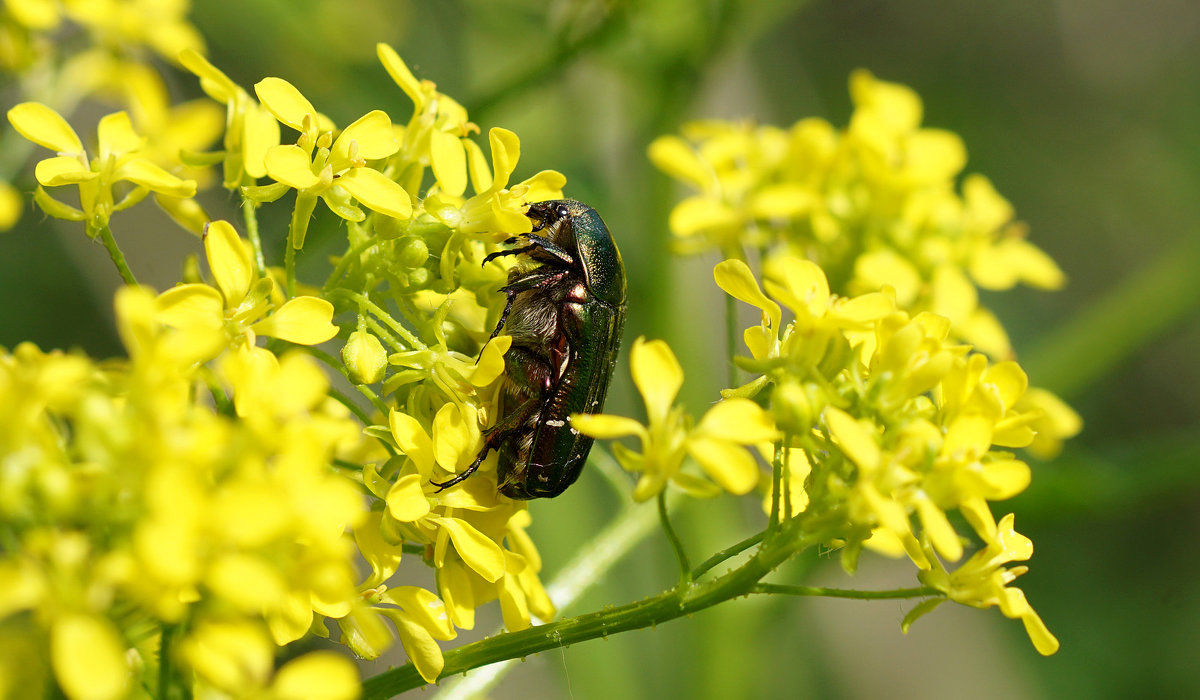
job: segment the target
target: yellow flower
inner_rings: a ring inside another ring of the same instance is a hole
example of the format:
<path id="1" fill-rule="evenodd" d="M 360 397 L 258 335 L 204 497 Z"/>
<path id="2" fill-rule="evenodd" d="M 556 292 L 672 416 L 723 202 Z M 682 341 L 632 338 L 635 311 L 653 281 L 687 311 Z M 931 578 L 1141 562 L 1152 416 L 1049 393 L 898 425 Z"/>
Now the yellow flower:
<path id="1" fill-rule="evenodd" d="M 469 160 L 471 169 L 477 169 L 484 158 L 479 148 L 469 137 L 472 133 L 479 133 L 479 127 L 468 120 L 467 111 L 454 99 L 437 91 L 435 83 L 428 80 L 418 80 L 393 48 L 380 42 L 377 46 L 377 56 L 393 80 L 406 94 L 414 105 L 414 112 L 407 125 L 402 130 L 402 139 L 398 156 L 403 162 L 418 165 L 408 176 L 407 181 L 418 188 L 425 166 L 432 166 L 440 193 L 458 198 L 464 193 L 467 183 Z"/>
<path id="2" fill-rule="evenodd" d="M 1045 253 L 1026 241 L 1026 227 L 1013 221 L 1013 209 L 982 175 L 969 175 L 955 187 L 967 155 L 960 137 L 948 131 L 921 127 L 923 109 L 919 95 L 902 85 L 879 80 L 861 69 L 850 76 L 850 91 L 855 107 L 849 125 L 840 131 L 822 119 L 803 119 L 786 131 L 775 127 L 715 121 L 687 123 L 679 135 L 660 136 L 649 148 L 649 158 L 661 170 L 698 191 L 680 202 L 671 213 L 670 224 L 681 252 L 696 252 L 716 245 L 729 258 L 742 258 L 748 248 L 763 248 L 765 268 L 773 258 L 802 253 L 830 274 L 830 288 L 839 295 L 854 296 L 892 287 L 899 307 L 913 314 L 928 310 L 951 319 L 951 334 L 998 358 L 1012 355 L 1007 334 L 991 312 L 979 302 L 977 288 L 1006 289 L 1020 282 L 1050 290 L 1062 286 L 1065 275 Z"/>
<path id="3" fill-rule="evenodd" d="M 181 180 L 153 163 L 142 154 L 143 139 L 134 132 L 127 113 L 119 112 L 102 117 L 98 127 L 98 155 L 90 161 L 77 134 L 63 118 L 50 108 L 36 102 L 25 102 L 7 111 L 9 120 L 21 135 L 33 142 L 56 152 L 57 156 L 39 161 L 34 172 L 42 187 L 74 185 L 79 187 L 80 205 L 79 209 L 52 198 L 39 188 L 38 203 L 50 216 L 86 222 L 88 235 L 94 237 L 106 228 L 113 213 L 131 206 L 139 201 L 150 191 L 176 198 L 190 198 L 196 193 L 196 183 L 191 180 Z M 135 186 L 120 200 L 115 199 L 114 187 L 124 181 Z"/>
<path id="4" fill-rule="evenodd" d="M 190 2 L 176 0 L 89 0 L 85 2 L 65 2 L 64 9 L 66 16 L 85 27 L 95 35 L 97 44 L 128 48 L 139 45 L 149 46 L 170 62 L 175 62 L 181 51 L 204 52 L 204 42 L 198 31 L 185 18 L 190 8 Z"/>
<path id="5" fill-rule="evenodd" d="M 279 124 L 274 117 L 243 89 L 195 51 L 183 51 L 178 58 L 184 67 L 200 78 L 200 86 L 209 97 L 225 105 L 226 111 L 223 160 L 224 166 L 224 186 L 229 189 L 252 184 L 266 175 L 265 156 L 268 150 L 281 142 Z"/>
<path id="6" fill-rule="evenodd" d="M 0 181 L 0 233 L 12 228 L 21 217 L 23 205 L 22 196 L 9 183 Z"/>
<path id="7" fill-rule="evenodd" d="M 293 85 L 279 78 L 267 78 L 255 85 L 255 89 L 265 108 L 282 123 L 300 132 L 298 144 L 274 146 L 267 150 L 264 163 L 268 177 L 298 191 L 296 210 L 304 216 L 294 216 L 292 246 L 302 248 L 308 218 L 317 197 L 321 198 L 335 214 L 349 221 L 362 221 L 366 215 L 351 202 L 351 197 L 374 211 L 400 219 L 407 219 L 412 213 L 411 198 L 404 188 L 379 171 L 368 166 L 367 162 L 386 158 L 398 150 L 399 146 L 387 113 L 377 110 L 368 113 L 347 127 L 334 139 L 332 135 L 334 128 Z"/>
<path id="8" fill-rule="evenodd" d="M 206 254 L 216 287 L 198 283 L 179 285 L 159 295 L 160 320 L 170 326 L 182 328 L 206 328 L 223 330 L 232 345 L 254 342 L 255 335 L 274 337 L 304 345 L 314 345 L 330 339 L 338 332 L 332 323 L 333 305 L 323 299 L 302 295 L 282 303 L 277 286 L 272 279 L 258 277 L 247 245 L 228 222 L 215 221 L 206 228 L 204 239 Z"/>
<path id="9" fill-rule="evenodd" d="M 556 171 L 541 171 L 525 181 L 509 187 L 509 181 L 520 157 L 520 143 L 517 135 L 506 129 L 494 128 L 488 132 L 493 164 L 490 171 L 481 154 L 471 161 L 470 176 L 476 195 L 464 201 L 460 198 L 447 195 L 430 195 L 423 204 L 425 210 L 448 226 L 466 234 L 489 233 L 493 239 L 498 241 L 513 235 L 531 231 L 533 222 L 525 215 L 528 203 L 562 197 L 562 189 L 567 179 Z"/>
<path id="10" fill-rule="evenodd" d="M 614 444 L 614 454 L 625 469 L 641 473 L 633 495 L 636 501 L 644 501 L 658 494 L 670 481 L 693 495 L 711 496 L 718 492 L 711 483 L 681 470 L 685 455 L 690 455 L 719 487 L 737 495 L 747 493 L 757 485 L 760 472 L 754 457 L 744 447 L 776 439 L 777 434 L 769 415 L 749 399 L 726 399 L 713 406 L 694 427 L 682 408 L 672 405 L 683 381 L 683 373 L 672 351 L 663 341 L 637 338 L 631 352 L 631 369 L 635 383 L 646 405 L 647 424 L 643 425 L 630 418 L 601 414 L 571 416 L 572 425 L 583 433 L 602 440 L 636 435 L 641 443 L 641 453 Z"/>
<path id="11" fill-rule="evenodd" d="M 947 573 L 935 556 L 929 557 L 934 566 L 918 574 L 922 582 L 943 592 L 949 599 L 962 604 L 980 608 L 998 606 L 1003 614 L 1011 619 L 1021 619 L 1030 638 L 1038 652 L 1044 655 L 1054 654 L 1059 648 L 1059 643 L 1027 601 L 1022 590 L 1007 585 L 1029 569 L 1025 566 L 1006 568 L 1006 564 L 1015 561 L 1026 561 L 1032 556 L 1033 546 L 1030 540 L 1014 530 L 1014 514 L 1008 514 L 1000 520 L 996 534 L 986 542 L 986 546 L 953 572 Z M 935 603 L 915 610 L 904 621 L 905 629 L 917 618 L 935 607 Z"/>

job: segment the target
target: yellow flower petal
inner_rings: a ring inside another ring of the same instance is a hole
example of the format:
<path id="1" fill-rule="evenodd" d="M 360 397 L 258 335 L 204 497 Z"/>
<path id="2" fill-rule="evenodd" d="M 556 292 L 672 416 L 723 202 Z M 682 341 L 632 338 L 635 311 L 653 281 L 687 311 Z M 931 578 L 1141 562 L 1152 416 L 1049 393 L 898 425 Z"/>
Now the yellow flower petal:
<path id="1" fill-rule="evenodd" d="M 466 139 L 461 142 L 466 150 L 468 171 L 473 189 L 478 194 L 490 190 L 492 182 L 492 173 L 486 157 L 480 147 L 473 140 Z"/>
<path id="2" fill-rule="evenodd" d="M 223 555 L 213 562 L 205 578 L 206 586 L 222 600 L 247 613 L 255 613 L 274 607 L 285 595 L 287 587 L 278 570 L 270 563 L 255 556 L 234 553 Z"/>
<path id="3" fill-rule="evenodd" d="M 121 111 L 101 117 L 97 127 L 99 151 L 100 158 L 105 159 L 129 153 L 140 149 L 145 140 L 134 131 L 129 115 L 125 112 Z"/>
<path id="4" fill-rule="evenodd" d="M 241 303 L 250 289 L 256 275 L 251 254 L 247 245 L 228 222 L 219 220 L 210 224 L 204 235 L 204 245 L 211 272 L 217 285 L 224 297 L 226 306 L 232 309 Z"/>
<path id="5" fill-rule="evenodd" d="M 861 468 L 868 471 L 876 469 L 879 465 L 881 456 L 874 432 L 868 429 L 861 423 L 847 413 L 833 406 L 827 406 L 822 414 L 841 451 L 853 462 Z"/>
<path id="6" fill-rule="evenodd" d="M 566 178 L 562 173 L 552 170 L 543 170 L 523 182 L 518 186 L 528 188 L 524 195 L 525 200 L 532 202 L 563 198 L 562 188 L 566 185 Z"/>
<path id="7" fill-rule="evenodd" d="M 181 650 L 186 660 L 198 675 L 207 682 L 228 692 L 244 692 L 247 688 L 258 687 L 264 684 L 273 667 L 273 645 L 259 625 L 243 622 L 208 622 L 199 624 L 184 640 Z"/>
<path id="8" fill-rule="evenodd" d="M 216 329 L 221 328 L 224 321 L 224 301 L 219 291 L 207 285 L 201 284 L 188 284 L 177 286 L 159 295 L 156 302 L 158 311 L 156 317 L 163 323 L 170 326 L 180 328 L 196 327 Z"/>
<path id="9" fill-rule="evenodd" d="M 474 589 L 471 582 L 473 575 L 458 561 L 449 561 L 439 571 L 438 580 L 439 592 L 454 626 L 463 629 L 474 629 L 474 612 L 476 607 Z"/>
<path id="10" fill-rule="evenodd" d="M 889 247 L 859 255 L 855 262 L 855 275 L 857 284 L 861 287 L 861 291 L 871 291 L 880 289 L 885 285 L 892 286 L 896 296 L 896 302 L 900 307 L 905 308 L 911 305 L 920 290 L 922 283 L 919 273 L 912 262 L 901 256 Z"/>
<path id="11" fill-rule="evenodd" d="M 942 556 L 951 561 L 958 561 L 963 555 L 962 542 L 950 523 L 944 511 L 927 498 L 922 498 L 916 501 L 916 509 L 923 528 L 933 545 Z"/>
<path id="12" fill-rule="evenodd" d="M 175 197 L 191 197 L 195 195 L 197 186 L 195 181 L 181 179 L 143 158 L 132 158 L 124 163 L 115 170 L 114 179 L 129 181 L 142 186 L 154 192 Z"/>
<path id="13" fill-rule="evenodd" d="M 280 131 L 279 122 L 265 109 L 257 103 L 251 103 L 246 109 L 243 125 L 242 154 L 245 173 L 256 179 L 266 176 L 267 172 L 265 162 L 266 156 L 270 149 L 280 144 Z"/>
<path id="14" fill-rule="evenodd" d="M 441 652 L 435 640 L 423 626 L 403 615 L 392 615 L 391 618 L 396 625 L 398 635 L 404 650 L 422 678 L 428 683 L 435 682 L 444 667 L 444 660 Z"/>
<path id="15" fill-rule="evenodd" d="M 811 210 L 816 199 L 813 192 L 807 185 L 799 183 L 786 183 L 764 187 L 755 194 L 750 204 L 751 211 L 757 219 L 787 219 L 801 216 Z"/>
<path id="16" fill-rule="evenodd" d="M 375 110 L 366 114 L 345 128 L 331 146 L 329 162 L 336 171 L 352 166 L 350 160 L 351 147 L 354 146 L 354 154 L 359 158 L 366 160 L 375 160 L 385 158 L 396 152 L 400 146 L 390 119 L 386 113 L 380 110 Z"/>
<path id="17" fill-rule="evenodd" d="M 450 640 L 456 638 L 456 633 L 450 621 L 446 608 L 441 599 L 431 591 L 415 586 L 398 586 L 388 590 L 384 596 L 384 600 L 400 607 L 415 622 L 426 628 L 435 639 Z"/>
<path id="18" fill-rule="evenodd" d="M 98 178 L 98 173 L 93 172 L 81 163 L 77 157 L 65 156 L 58 156 L 39 161 L 35 168 L 35 177 L 41 185 L 48 187 L 76 184 Z"/>
<path id="19" fill-rule="evenodd" d="M 365 206 L 377 212 L 403 220 L 408 219 L 412 213 L 412 200 L 407 191 L 400 185 L 376 170 L 364 167 L 351 170 L 337 178 L 336 183 L 342 187 Z"/>
<path id="20" fill-rule="evenodd" d="M 771 329 L 778 333 L 782 317 L 782 312 L 779 306 L 762 292 L 755 277 L 747 265 L 739 260 L 726 260 L 714 266 L 714 278 L 717 285 L 734 298 L 761 309 L 771 321 Z"/>
<path id="21" fill-rule="evenodd" d="M 669 226 L 674 236 L 685 237 L 695 235 L 701 232 L 737 228 L 742 222 L 737 212 L 723 202 L 705 196 L 694 196 L 681 201 L 671 212 L 669 218 Z"/>
<path id="22" fill-rule="evenodd" d="M 961 138 L 952 132 L 936 129 L 921 129 L 912 134 L 907 141 L 904 168 L 905 174 L 920 183 L 935 185 L 955 177 L 965 165 L 967 160 L 967 152 Z"/>
<path id="23" fill-rule="evenodd" d="M 764 286 L 768 294 L 799 314 L 806 314 L 814 318 L 821 318 L 828 308 L 830 293 L 827 279 L 822 269 L 811 261 L 788 255 L 770 259 L 767 263 L 764 278 Z"/>
<path id="24" fill-rule="evenodd" d="M 870 113 L 896 133 L 911 131 L 919 126 L 922 116 L 922 103 L 916 93 L 904 85 L 877 80 L 869 71 L 857 69 L 850 76 L 850 93 L 856 108 Z"/>
<path id="25" fill-rule="evenodd" d="M 645 341 L 644 337 L 639 337 L 635 342 L 630 355 L 632 373 L 634 382 L 645 402 L 650 423 L 664 421 L 683 382 L 683 372 L 675 356 L 667 344 L 661 340 Z"/>
<path id="26" fill-rule="evenodd" d="M 474 369 L 468 379 L 473 386 L 480 387 L 489 385 L 505 371 L 504 355 L 511 346 L 512 336 L 503 335 L 492 339 L 483 348 Z"/>
<path id="27" fill-rule="evenodd" d="M 7 112 L 8 119 L 16 131 L 30 141 L 61 154 L 79 154 L 83 152 L 83 146 L 78 136 L 65 119 L 52 109 L 42 104 L 34 102 L 27 102 L 16 105 Z"/>
<path id="28" fill-rule="evenodd" d="M 187 49 L 180 53 L 178 57 L 181 64 L 188 70 L 200 78 L 201 89 L 208 95 L 219 102 L 228 103 L 236 99 L 240 89 L 236 84 L 194 49 Z"/>
<path id="29" fill-rule="evenodd" d="M 59 685 L 70 700 L 113 700 L 126 696 L 130 683 L 130 671 L 125 656 L 126 646 L 110 621 L 94 615 L 78 613 L 65 613 L 55 620 L 51 629 L 50 640 L 51 659 Z"/>
<path id="30" fill-rule="evenodd" d="M 314 651 L 289 661 L 278 672 L 271 686 L 272 696 L 281 700 L 357 700 L 362 690 L 356 666 L 351 660 L 331 651 Z"/>
<path id="31" fill-rule="evenodd" d="M 18 24 L 30 29 L 42 31 L 52 30 L 58 26 L 62 18 L 58 3 L 50 0 L 34 0 L 28 2 L 6 3 L 6 10 Z"/>
<path id="32" fill-rule="evenodd" d="M 492 540 L 466 521 L 458 518 L 441 517 L 430 519 L 447 533 L 456 550 L 465 563 L 488 582 L 496 583 L 505 571 L 504 551 Z"/>
<path id="33" fill-rule="evenodd" d="M 520 142 L 516 134 L 506 129 L 495 127 L 489 131 L 489 140 L 491 149 L 493 169 L 493 181 L 489 189 L 491 191 L 497 191 L 506 187 L 510 177 L 520 157 Z"/>
<path id="34" fill-rule="evenodd" d="M 703 468 L 707 474 L 725 490 L 736 495 L 742 495 L 752 490 L 759 481 L 760 471 L 754 458 L 746 449 L 728 441 L 700 436 L 693 436 L 688 439 L 687 446 L 688 452 Z"/>
<path id="35" fill-rule="evenodd" d="M 435 461 L 443 468 L 451 472 L 457 472 L 459 466 L 464 466 L 474 458 L 476 444 L 479 433 L 476 411 L 473 406 L 448 403 L 440 408 L 434 418 L 432 429 L 433 433 Z"/>
<path id="36" fill-rule="evenodd" d="M 392 409 L 389 415 L 389 427 L 400 451 L 412 458 L 417 467 L 419 473 L 426 479 L 430 477 L 434 460 L 432 440 L 417 420 L 409 415 Z"/>
<path id="37" fill-rule="evenodd" d="M 462 140 L 453 134 L 435 129 L 430 135 L 430 159 L 434 173 L 442 192 L 453 197 L 461 196 L 465 191 L 467 183 L 467 167 L 466 154 Z"/>
<path id="38" fill-rule="evenodd" d="M 415 77 L 404 62 L 391 46 L 383 43 L 377 43 L 377 56 L 387 72 L 397 84 L 413 102 L 418 113 L 424 109 L 424 98 L 420 83 Z"/>
<path id="39" fill-rule="evenodd" d="M 314 187 L 320 182 L 320 178 L 312 172 L 312 162 L 308 154 L 302 149 L 294 145 L 279 145 L 269 148 L 266 152 L 263 163 L 267 175 L 276 180 L 298 190 L 304 190 Z"/>
<path id="40" fill-rule="evenodd" d="M 316 297 L 302 296 L 291 300 L 278 309 L 270 316 L 252 326 L 253 330 L 262 335 L 276 338 L 303 345 L 315 345 L 333 338 L 337 333 L 337 327 L 331 323 L 334 309 L 330 302 Z"/>
<path id="41" fill-rule="evenodd" d="M 315 121 L 317 114 L 312 104 L 290 83 L 280 78 L 268 77 L 255 85 L 255 91 L 263 105 L 281 122 L 298 131 L 305 131 L 304 122 L 306 115 Z"/>
<path id="42" fill-rule="evenodd" d="M 646 429 L 634 419 L 606 414 L 572 414 L 570 417 L 571 425 L 582 433 L 598 439 L 604 439 L 609 440 L 631 435 L 642 435 L 646 433 Z"/>
<path id="43" fill-rule="evenodd" d="M 8 183 L 0 181 L 0 232 L 6 231 L 13 227 L 19 219 L 22 213 L 24 203 L 21 194 Z"/>
<path id="44" fill-rule="evenodd" d="M 954 324 L 965 322 L 978 305 L 978 294 L 976 289 L 959 267 L 952 265 L 942 265 L 934 272 L 932 287 L 931 311 L 947 318 Z"/>
<path id="45" fill-rule="evenodd" d="M 708 437 L 745 445 L 773 441 L 779 437 L 770 414 L 753 401 L 743 398 L 731 398 L 720 401 L 707 411 L 696 428 L 696 432 Z"/>
<path id="46" fill-rule="evenodd" d="M 687 143 L 679 137 L 669 135 L 660 137 L 649 145 L 648 154 L 651 161 L 657 168 L 670 176 L 687 182 L 702 190 L 706 190 L 714 183 L 715 175 L 710 165 L 701 159 Z"/>

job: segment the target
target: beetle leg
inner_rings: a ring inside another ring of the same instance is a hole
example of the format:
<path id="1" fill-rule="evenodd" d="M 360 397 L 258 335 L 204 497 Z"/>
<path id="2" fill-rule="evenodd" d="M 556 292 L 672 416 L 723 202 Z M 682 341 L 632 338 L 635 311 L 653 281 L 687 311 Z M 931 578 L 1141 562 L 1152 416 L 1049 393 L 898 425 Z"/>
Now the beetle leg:
<path id="1" fill-rule="evenodd" d="M 559 260 L 564 264 L 568 266 L 572 266 L 576 263 L 574 257 L 566 250 L 545 237 L 536 235 L 531 233 L 524 236 L 533 243 L 535 249 L 540 249 L 548 253 Z"/>
<path id="2" fill-rule="evenodd" d="M 523 360 L 526 373 L 519 384 L 513 384 L 509 386 L 537 386 L 539 390 L 535 393 L 520 392 L 527 396 L 514 410 L 507 412 L 501 421 L 484 432 L 484 447 L 468 467 L 447 481 L 441 482 L 430 481 L 432 485 L 438 487 L 438 492 L 460 483 L 472 475 L 484 461 L 488 452 L 498 447 L 502 441 L 514 433 L 524 429 L 529 419 L 540 412 L 544 401 L 540 399 L 540 394 L 544 393 L 545 385 L 549 380 L 549 371 L 545 364 L 527 353 L 524 358 L 517 357 L 519 352 L 514 355 L 514 361 Z"/>
<path id="3" fill-rule="evenodd" d="M 437 493 L 464 481 L 476 471 L 485 459 L 488 452 L 497 448 L 499 444 L 506 436 L 519 429 L 521 422 L 527 418 L 529 412 L 527 408 L 523 411 L 519 410 L 508 416 L 501 422 L 484 432 L 484 447 L 473 461 L 467 468 L 450 479 L 443 482 L 430 481 L 432 485 L 438 487 Z M 524 410 L 527 404 L 537 403 L 532 399 L 518 408 Z"/>
<path id="4" fill-rule="evenodd" d="M 574 265 L 574 258 L 569 252 L 546 238 L 531 234 L 523 234 L 531 243 L 523 247 L 501 250 L 486 255 L 482 264 L 485 264 L 497 258 L 528 253 L 538 250 L 544 251 L 568 266 Z M 505 243 L 513 243 L 517 241 L 517 237 L 506 239 Z"/>
<path id="5" fill-rule="evenodd" d="M 482 265 L 486 265 L 489 262 L 495 259 L 511 255 L 516 255 L 529 252 L 540 247 L 535 243 L 520 248 L 508 249 L 498 251 L 488 254 L 484 259 Z M 517 238 L 511 238 L 505 241 L 507 243 L 512 242 L 516 242 Z"/>

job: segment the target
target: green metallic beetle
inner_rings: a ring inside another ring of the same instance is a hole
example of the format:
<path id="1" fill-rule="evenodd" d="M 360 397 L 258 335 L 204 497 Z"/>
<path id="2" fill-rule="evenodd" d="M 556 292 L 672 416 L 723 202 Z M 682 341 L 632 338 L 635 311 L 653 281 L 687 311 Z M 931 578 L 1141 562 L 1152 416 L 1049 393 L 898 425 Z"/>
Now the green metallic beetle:
<path id="1" fill-rule="evenodd" d="M 476 471 L 490 450 L 498 450 L 498 479 L 500 492 L 516 500 L 558 496 L 578 478 L 594 440 L 571 427 L 570 414 L 601 412 L 619 349 L 626 307 L 626 281 L 622 258 L 604 222 L 592 208 L 574 200 L 553 200 L 531 204 L 526 215 L 534 221 L 533 232 L 506 240 L 510 245 L 524 239 L 528 244 L 488 255 L 483 263 L 502 256 L 524 255 L 526 259 L 511 271 L 505 291 L 508 300 L 492 338 L 505 328 L 514 341 L 505 356 L 506 375 L 500 396 L 498 420 L 485 434 L 485 447 L 469 467 L 450 480 L 434 484 L 443 489 L 459 483 Z"/>

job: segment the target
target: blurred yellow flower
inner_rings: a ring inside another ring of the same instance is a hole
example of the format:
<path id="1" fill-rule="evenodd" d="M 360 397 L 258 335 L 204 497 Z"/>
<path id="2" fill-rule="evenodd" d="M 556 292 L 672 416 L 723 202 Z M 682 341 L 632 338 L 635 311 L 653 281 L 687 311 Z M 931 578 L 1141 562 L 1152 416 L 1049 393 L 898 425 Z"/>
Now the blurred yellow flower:
<path id="1" fill-rule="evenodd" d="M 8 110 L 8 119 L 19 133 L 30 141 L 56 152 L 56 156 L 41 161 L 36 165 L 35 176 L 42 187 L 73 185 L 79 187 L 80 209 L 50 197 L 39 188 L 38 204 L 51 216 L 85 222 L 89 236 L 96 237 L 106 228 L 113 213 L 131 206 L 139 201 L 150 191 L 176 198 L 191 198 L 196 192 L 196 182 L 177 178 L 143 156 L 144 140 L 134 132 L 127 113 L 119 112 L 102 117 L 98 127 L 98 154 L 90 160 L 77 134 L 57 112 L 40 103 L 25 102 Z M 124 181 L 134 186 L 117 201 L 114 187 Z"/>

